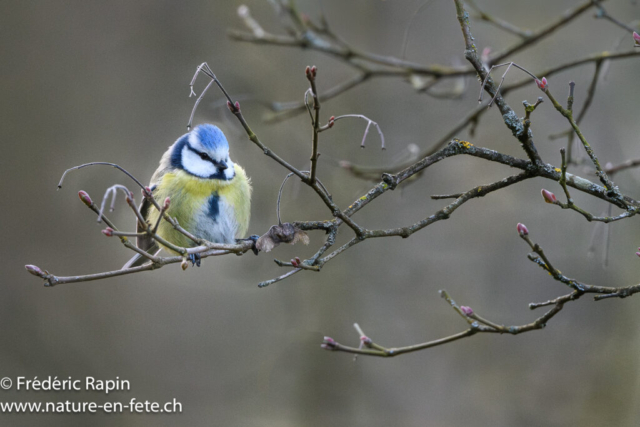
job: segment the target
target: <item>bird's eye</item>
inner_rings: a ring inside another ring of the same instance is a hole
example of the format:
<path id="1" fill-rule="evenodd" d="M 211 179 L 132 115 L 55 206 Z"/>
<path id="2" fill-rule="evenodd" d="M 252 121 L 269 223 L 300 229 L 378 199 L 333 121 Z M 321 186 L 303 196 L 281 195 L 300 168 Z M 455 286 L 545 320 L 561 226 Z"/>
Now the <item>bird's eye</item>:
<path id="1" fill-rule="evenodd" d="M 200 153 L 200 158 L 203 160 L 209 160 L 209 156 L 205 153 Z"/>

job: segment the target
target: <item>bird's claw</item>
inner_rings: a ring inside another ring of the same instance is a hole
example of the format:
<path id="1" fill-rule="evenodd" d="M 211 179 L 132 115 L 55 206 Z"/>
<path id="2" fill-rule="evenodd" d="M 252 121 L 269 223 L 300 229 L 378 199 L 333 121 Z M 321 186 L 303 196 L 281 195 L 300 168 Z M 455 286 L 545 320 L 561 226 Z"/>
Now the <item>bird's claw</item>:
<path id="1" fill-rule="evenodd" d="M 256 246 L 256 244 L 260 236 L 256 235 L 252 235 L 245 239 L 237 239 L 237 242 L 248 241 L 252 241 L 253 243 L 252 247 L 251 248 L 252 252 L 256 255 L 258 255 L 259 250 L 258 249 Z"/>
<path id="2" fill-rule="evenodd" d="M 201 265 L 201 257 L 199 253 L 189 254 L 189 259 L 192 263 L 192 266 L 195 266 L 200 267 Z"/>

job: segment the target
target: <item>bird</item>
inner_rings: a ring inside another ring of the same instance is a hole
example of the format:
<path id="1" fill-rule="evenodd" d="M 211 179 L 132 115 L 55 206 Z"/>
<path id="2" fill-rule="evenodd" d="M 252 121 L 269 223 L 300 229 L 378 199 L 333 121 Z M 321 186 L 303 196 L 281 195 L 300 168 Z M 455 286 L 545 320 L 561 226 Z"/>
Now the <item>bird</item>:
<path id="1" fill-rule="evenodd" d="M 196 236 L 214 243 L 234 243 L 246 234 L 249 225 L 252 187 L 250 180 L 241 166 L 231 160 L 229 156 L 229 144 L 222 130 L 213 124 L 203 124 L 197 126 L 176 140 L 162 156 L 159 166 L 152 176 L 150 186 L 154 198 L 159 201 L 169 198 L 170 204 L 167 213 L 176 219 L 183 228 Z M 168 221 L 160 221 L 157 231 L 157 235 L 175 245 L 182 247 L 192 247 L 197 244 L 177 230 Z M 146 235 L 137 237 L 137 247 L 155 256 L 163 247 L 150 236 Z M 140 207 L 140 212 L 150 225 L 154 226 L 158 220 L 160 213 L 145 197 Z M 124 265 L 124 269 L 142 265 L 148 261 L 144 256 L 137 254 Z M 194 265 L 200 265 L 200 256 L 194 253 L 190 258 Z M 137 229 L 140 234 L 147 228 L 137 220 Z M 256 241 L 258 236 L 250 236 L 249 239 Z M 163 248 L 171 252 L 170 248 Z"/>

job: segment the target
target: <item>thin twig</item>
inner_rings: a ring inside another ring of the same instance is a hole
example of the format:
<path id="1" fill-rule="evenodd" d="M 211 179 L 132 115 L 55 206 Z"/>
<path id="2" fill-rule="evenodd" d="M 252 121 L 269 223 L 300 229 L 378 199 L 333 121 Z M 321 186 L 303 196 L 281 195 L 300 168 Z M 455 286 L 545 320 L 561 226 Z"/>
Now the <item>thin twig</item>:
<path id="1" fill-rule="evenodd" d="M 101 205 L 99 214 L 97 220 L 98 224 L 102 222 L 105 206 L 109 196 L 112 195 L 112 201 L 110 211 L 113 211 L 113 209 L 115 202 L 116 195 L 118 190 L 122 191 L 125 197 L 131 197 L 131 192 L 126 187 L 122 185 L 117 184 L 108 188 L 105 192 Z"/>
<path id="2" fill-rule="evenodd" d="M 361 148 L 364 148 L 369 129 L 371 125 L 375 126 L 380 137 L 381 143 L 381 147 L 383 150 L 386 149 L 385 142 L 385 138 L 383 133 L 378 123 L 363 115 L 357 114 L 349 114 L 345 115 L 342 115 L 334 118 L 333 121 L 335 122 L 342 119 L 347 118 L 359 118 L 367 121 L 367 125 L 365 129 L 361 143 Z M 324 128 L 320 130 L 327 130 Z"/>
<path id="3" fill-rule="evenodd" d="M 125 174 L 133 180 L 140 188 L 144 190 L 145 186 L 136 178 L 126 170 L 118 165 L 114 163 L 104 162 L 92 162 L 70 168 L 65 171 L 62 176 L 57 186 L 58 189 L 62 188 L 63 182 L 66 176 L 69 172 L 83 168 L 89 166 L 100 165 L 104 165 L 113 167 L 119 170 Z"/>
<path id="4" fill-rule="evenodd" d="M 281 185 L 278 193 L 277 202 L 277 206 L 276 213 L 277 211 L 278 225 L 282 225 L 280 214 L 280 204 L 282 192 L 286 182 L 293 174 L 294 173 L 289 173 L 284 179 Z"/>

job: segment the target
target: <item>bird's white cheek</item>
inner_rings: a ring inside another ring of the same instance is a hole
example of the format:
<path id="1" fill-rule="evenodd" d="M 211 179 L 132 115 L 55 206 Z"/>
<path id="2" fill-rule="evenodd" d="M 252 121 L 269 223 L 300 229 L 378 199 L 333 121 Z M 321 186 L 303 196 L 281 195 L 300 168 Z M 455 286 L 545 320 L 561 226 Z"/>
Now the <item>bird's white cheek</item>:
<path id="1" fill-rule="evenodd" d="M 235 175 L 235 166 L 233 162 L 230 161 L 227 163 L 228 167 L 224 172 L 225 176 L 225 178 L 228 180 L 232 179 Z"/>
<path id="2" fill-rule="evenodd" d="M 182 151 L 182 165 L 185 170 L 190 173 L 199 177 L 206 178 L 216 173 L 216 169 L 214 165 L 210 162 L 201 159 L 199 155 L 190 150 L 185 146 Z"/>

